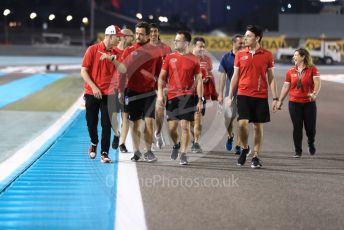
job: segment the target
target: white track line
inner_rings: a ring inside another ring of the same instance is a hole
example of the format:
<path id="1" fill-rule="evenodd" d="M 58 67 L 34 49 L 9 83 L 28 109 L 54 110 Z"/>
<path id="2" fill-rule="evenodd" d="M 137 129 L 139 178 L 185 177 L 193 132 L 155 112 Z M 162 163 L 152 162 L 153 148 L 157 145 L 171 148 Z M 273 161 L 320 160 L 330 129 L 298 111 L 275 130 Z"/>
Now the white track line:
<path id="1" fill-rule="evenodd" d="M 26 74 L 43 73 L 47 72 L 46 67 L 45 65 L 41 65 L 37 66 L 11 66 L 3 68 L 0 68 L 0 71 L 4 74 L 19 73 Z M 66 65 L 64 65 L 54 64 L 50 66 L 51 70 L 52 71 L 71 70 L 80 70 L 80 64 Z M 55 69 L 57 66 L 57 70 Z"/>
<path id="2" fill-rule="evenodd" d="M 136 165 L 135 163 L 131 162 L 130 158 L 132 157 L 133 148 L 132 142 L 131 131 L 129 131 L 126 141 L 126 144 L 130 153 L 119 153 L 118 173 L 117 180 L 117 191 L 115 221 L 116 219 L 115 228 L 117 230 L 126 230 L 130 229 L 141 230 L 145 230 L 147 229 L 142 198 L 141 194 Z"/>
<path id="3" fill-rule="evenodd" d="M 334 82 L 340 83 L 344 84 L 344 74 L 332 74 L 334 75 L 326 74 L 320 74 L 321 81 L 322 80 Z"/>

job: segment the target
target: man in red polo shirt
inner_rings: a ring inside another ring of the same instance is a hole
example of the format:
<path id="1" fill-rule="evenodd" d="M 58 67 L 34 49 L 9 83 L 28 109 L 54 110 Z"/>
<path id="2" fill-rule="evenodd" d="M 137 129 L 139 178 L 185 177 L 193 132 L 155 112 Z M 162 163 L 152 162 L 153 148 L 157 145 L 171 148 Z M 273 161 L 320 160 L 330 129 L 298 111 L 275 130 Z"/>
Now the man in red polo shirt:
<path id="1" fill-rule="evenodd" d="M 112 116 L 112 125 L 114 132 L 120 134 L 120 138 L 115 134 L 112 143 L 112 148 L 116 150 L 119 146 L 120 152 L 124 153 L 128 152 L 125 143 L 126 139 L 129 129 L 129 115 L 126 107 L 123 102 L 124 94 L 126 86 L 126 82 L 119 79 L 126 78 L 116 70 L 114 78 L 115 92 L 115 112 Z M 134 40 L 134 35 L 131 29 L 126 28 L 121 30 L 124 35 L 121 40 L 115 48 L 122 55 L 124 49 L 132 45 Z M 121 113 L 122 122 L 121 128 L 121 132 L 118 131 L 118 127 L 117 114 Z"/>
<path id="2" fill-rule="evenodd" d="M 194 111 L 201 112 L 203 103 L 201 99 L 202 97 L 202 88 L 203 86 L 199 58 L 188 51 L 188 47 L 191 41 L 191 36 L 189 32 L 181 31 L 177 33 L 174 43 L 176 51 L 166 56 L 159 76 L 158 87 L 158 97 L 157 102 L 160 106 L 164 106 L 163 99 L 163 88 L 165 84 L 166 76 L 168 85 L 166 111 L 170 135 L 174 145 L 172 150 L 171 157 L 172 160 L 176 160 L 180 151 L 180 165 L 188 165 L 188 160 L 186 156 L 186 152 L 188 147 L 190 136 L 190 122 L 194 120 Z M 179 142 L 178 132 L 177 132 L 179 121 L 181 121 L 181 137 Z M 197 95 L 199 99 L 196 103 L 195 101 L 195 91 L 197 91 Z"/>
<path id="3" fill-rule="evenodd" d="M 134 155 L 131 159 L 134 161 L 138 161 L 142 155 L 139 148 L 140 144 L 140 138 L 141 134 L 140 130 L 141 126 L 141 120 L 143 119 L 145 123 L 144 136 L 145 146 L 147 151 L 144 155 L 144 159 L 148 162 L 153 162 L 157 160 L 151 149 L 153 141 L 153 125 L 155 114 L 156 92 L 156 83 L 157 79 L 156 72 L 158 66 L 161 65 L 162 60 L 160 54 L 161 53 L 159 48 L 150 44 L 149 42 L 150 26 L 147 22 L 139 22 L 135 28 L 135 38 L 137 43 L 125 49 L 122 56 L 124 63 L 128 68 L 127 75 L 128 84 L 127 85 L 126 98 L 125 102 L 129 112 L 129 120 L 133 122 L 132 132 Z"/>
<path id="4" fill-rule="evenodd" d="M 108 155 L 109 151 L 111 134 L 111 116 L 113 112 L 115 99 L 114 92 L 113 76 L 116 69 L 122 73 L 126 73 L 126 68 L 118 59 L 118 51 L 112 48 L 118 44 L 120 38 L 119 37 L 124 35 L 118 26 L 111 25 L 106 28 L 104 40 L 89 47 L 86 52 L 83 59 L 81 71 L 81 75 L 85 81 L 84 88 L 85 94 L 86 118 L 89 135 L 91 140 L 91 144 L 89 150 L 89 155 L 92 160 L 96 157 L 98 138 L 98 133 L 97 129 L 98 121 L 98 117 L 99 109 L 101 112 L 102 137 L 101 140 L 101 162 L 106 163 L 112 162 Z"/>
<path id="5" fill-rule="evenodd" d="M 254 128 L 254 152 L 251 164 L 251 168 L 261 168 L 262 165 L 258 157 L 261 149 L 263 138 L 263 123 L 270 122 L 270 115 L 268 101 L 268 84 L 270 84 L 273 98 L 272 106 L 273 112 L 277 112 L 277 86 L 274 75 L 273 68 L 273 60 L 272 53 L 260 47 L 260 42 L 263 36 L 262 31 L 259 27 L 249 25 L 247 28 L 244 39 L 246 49 L 239 51 L 235 57 L 234 67 L 234 71 L 230 86 L 229 98 L 229 104 L 233 103 L 233 94 L 238 89 L 237 103 L 239 118 L 240 139 L 242 146 L 242 151 L 238 159 L 238 165 L 242 167 L 245 163 L 247 154 L 251 151 L 248 145 L 248 138 L 249 132 L 248 123 L 252 121 Z"/>
<path id="6" fill-rule="evenodd" d="M 164 144 L 164 140 L 163 136 L 161 132 L 163 124 L 164 119 L 165 107 L 157 106 L 156 105 L 155 112 L 155 130 L 154 134 L 155 140 L 155 146 L 160 149 L 161 149 Z M 171 48 L 160 40 L 159 28 L 158 27 L 155 23 L 151 23 L 150 26 L 151 26 L 150 33 L 150 44 L 159 48 L 160 48 L 161 53 L 160 55 L 163 61 L 166 55 L 172 52 Z M 159 76 L 160 70 L 161 72 L 162 63 L 161 61 L 161 65 L 157 66 L 156 71 L 156 76 Z M 164 101 L 166 104 L 166 99 L 165 101 L 166 96 L 164 95 Z"/>
<path id="7" fill-rule="evenodd" d="M 193 139 L 191 149 L 191 151 L 197 153 L 201 153 L 202 151 L 200 144 L 200 141 L 202 129 L 202 119 L 205 115 L 206 107 L 206 100 L 217 100 L 218 95 L 216 91 L 214 79 L 212 71 L 213 67 L 212 60 L 208 55 L 206 49 L 206 43 L 204 37 L 195 37 L 192 42 L 193 48 L 192 53 L 199 58 L 202 75 L 203 87 L 203 98 L 201 98 L 203 102 L 203 107 L 201 113 L 195 113 L 194 121 L 191 124 L 191 135 Z"/>

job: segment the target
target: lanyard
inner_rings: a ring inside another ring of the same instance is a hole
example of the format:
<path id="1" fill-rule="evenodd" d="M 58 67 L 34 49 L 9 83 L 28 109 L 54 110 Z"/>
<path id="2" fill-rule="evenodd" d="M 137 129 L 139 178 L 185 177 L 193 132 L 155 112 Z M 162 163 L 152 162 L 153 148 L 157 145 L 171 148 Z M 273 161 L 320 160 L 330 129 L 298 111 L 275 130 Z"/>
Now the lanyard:
<path id="1" fill-rule="evenodd" d="M 302 85 L 301 80 L 303 75 L 305 71 L 305 69 L 304 69 L 300 71 L 297 70 L 297 74 L 298 78 L 297 85 L 296 84 L 297 89 L 303 88 L 302 87 Z"/>

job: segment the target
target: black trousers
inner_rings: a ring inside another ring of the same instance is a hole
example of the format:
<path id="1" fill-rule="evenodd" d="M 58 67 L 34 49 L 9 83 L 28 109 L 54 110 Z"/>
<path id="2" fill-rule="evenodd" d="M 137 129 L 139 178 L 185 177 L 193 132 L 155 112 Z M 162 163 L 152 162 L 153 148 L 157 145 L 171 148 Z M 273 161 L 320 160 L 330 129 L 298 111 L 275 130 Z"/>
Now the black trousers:
<path id="1" fill-rule="evenodd" d="M 97 130 L 98 121 L 99 110 L 101 114 L 102 135 L 101 140 L 101 152 L 109 152 L 111 137 L 111 118 L 114 108 L 114 99 L 115 99 L 114 95 L 103 95 L 101 99 L 96 99 L 93 95 L 85 94 L 84 96 L 85 100 L 86 112 L 86 118 L 89 135 L 92 143 L 97 145 L 99 141 L 98 138 L 98 128 Z"/>
<path id="2" fill-rule="evenodd" d="M 289 111 L 290 115 L 293 125 L 293 137 L 295 152 L 302 153 L 302 148 L 303 128 L 303 124 L 308 138 L 308 145 L 314 144 L 316 132 L 316 124 L 317 108 L 315 102 L 303 103 L 289 102 Z"/>

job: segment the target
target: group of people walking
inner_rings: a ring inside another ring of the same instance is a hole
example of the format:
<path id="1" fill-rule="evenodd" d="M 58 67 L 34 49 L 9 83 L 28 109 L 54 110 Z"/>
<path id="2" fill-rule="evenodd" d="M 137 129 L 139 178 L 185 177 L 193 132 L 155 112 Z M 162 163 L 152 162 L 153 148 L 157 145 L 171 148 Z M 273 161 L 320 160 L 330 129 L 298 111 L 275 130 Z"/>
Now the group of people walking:
<path id="1" fill-rule="evenodd" d="M 263 36 L 261 28 L 249 25 L 244 35 L 237 34 L 232 37 L 232 50 L 224 55 L 220 63 L 219 87 L 217 91 L 212 70 L 212 60 L 206 53 L 206 40 L 202 37 L 193 38 L 188 31 L 180 31 L 176 33 L 174 41 L 174 51 L 160 40 L 158 25 L 140 22 L 135 27 L 135 32 L 112 25 L 106 28 L 104 40 L 89 47 L 86 52 L 82 63 L 81 74 L 85 82 L 85 90 L 86 120 L 91 142 L 88 153 L 91 159 L 96 158 L 98 142 L 98 115 L 100 110 L 102 131 L 101 146 L 101 161 L 106 164 L 111 162 L 109 155 L 112 128 L 114 132 L 112 148 L 127 152 L 125 141 L 130 126 L 133 143 L 133 162 L 142 159 L 148 162 L 155 162 L 157 158 L 153 151 L 162 148 L 164 141 L 161 130 L 166 116 L 169 134 L 173 144 L 171 151 L 171 160 L 179 159 L 181 165 L 189 164 L 187 152 L 191 143 L 191 152 L 202 153 L 200 140 L 202 128 L 202 118 L 205 114 L 206 100 L 216 100 L 224 107 L 225 128 L 228 135 L 225 146 L 228 151 L 234 150 L 238 156 L 237 165 L 244 166 L 248 155 L 252 153 L 251 168 L 262 168 L 260 157 L 263 140 L 263 124 L 270 121 L 270 112 L 268 100 L 268 85 L 271 89 L 272 99 L 272 111 L 277 112 L 282 106 L 285 98 L 289 92 L 289 111 L 293 126 L 293 137 L 296 157 L 302 157 L 302 132 L 305 125 L 310 155 L 315 155 L 316 111 L 316 98 L 319 93 L 321 84 L 317 68 L 313 65 L 309 52 L 302 48 L 296 50 L 293 59 L 295 66 L 288 70 L 280 95 L 278 95 L 277 86 L 273 69 L 274 65 L 272 53 L 259 45 Z M 249 123 L 253 123 L 254 141 L 252 149 L 248 144 Z M 117 115 L 120 111 L 122 115 L 122 127 L 118 126 Z M 235 132 L 233 122 L 238 119 L 238 128 Z M 144 155 L 140 143 L 142 138 L 144 142 Z M 237 140 L 234 147 L 234 132 Z"/>

